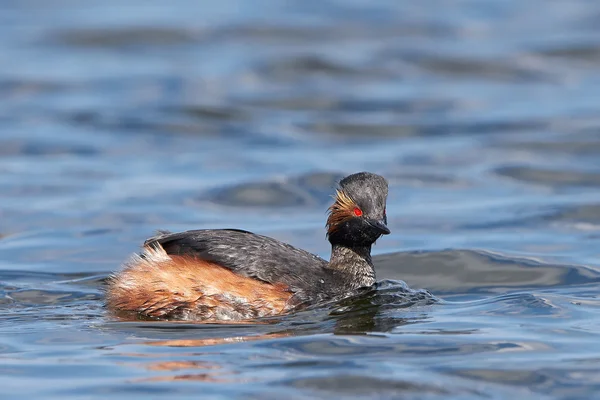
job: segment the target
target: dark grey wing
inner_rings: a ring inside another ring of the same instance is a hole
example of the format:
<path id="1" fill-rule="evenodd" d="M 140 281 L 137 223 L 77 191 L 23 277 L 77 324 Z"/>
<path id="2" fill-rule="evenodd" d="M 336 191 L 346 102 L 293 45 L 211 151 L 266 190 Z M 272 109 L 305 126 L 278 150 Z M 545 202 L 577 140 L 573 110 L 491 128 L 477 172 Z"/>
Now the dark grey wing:
<path id="1" fill-rule="evenodd" d="M 330 283 L 332 278 L 330 270 L 326 269 L 327 262 L 318 256 L 272 238 L 245 231 L 232 229 L 219 229 L 217 230 L 194 230 L 177 233 L 162 233 L 147 240 L 143 245 L 148 246 L 158 243 L 169 254 L 194 256 L 223 266 L 241 275 L 255 278 L 270 283 L 285 283 L 293 289 L 300 289 L 304 291 L 309 291 L 316 286 Z"/>

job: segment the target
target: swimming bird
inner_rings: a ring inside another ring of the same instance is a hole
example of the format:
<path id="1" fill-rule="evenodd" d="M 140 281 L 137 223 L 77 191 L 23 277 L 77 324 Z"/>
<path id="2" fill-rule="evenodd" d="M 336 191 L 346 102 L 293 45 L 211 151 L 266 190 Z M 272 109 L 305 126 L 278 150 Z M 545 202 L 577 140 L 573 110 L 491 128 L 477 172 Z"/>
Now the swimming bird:
<path id="1" fill-rule="evenodd" d="M 331 254 L 329 262 L 309 252 L 269 237 L 237 229 L 215 229 L 193 230 L 178 233 L 162 232 L 146 240 L 141 253 L 133 256 L 120 271 L 109 277 L 106 294 L 106 303 L 109 310 L 116 315 L 153 319 L 213 322 L 224 321 L 240 321 L 283 314 L 312 304 L 353 295 L 358 289 L 372 286 L 375 282 L 375 272 L 371 257 L 371 247 L 380 236 L 389 234 L 386 213 L 388 185 L 384 177 L 368 172 L 361 172 L 344 177 L 339 183 L 326 221 L 327 237 L 331 245 Z"/>

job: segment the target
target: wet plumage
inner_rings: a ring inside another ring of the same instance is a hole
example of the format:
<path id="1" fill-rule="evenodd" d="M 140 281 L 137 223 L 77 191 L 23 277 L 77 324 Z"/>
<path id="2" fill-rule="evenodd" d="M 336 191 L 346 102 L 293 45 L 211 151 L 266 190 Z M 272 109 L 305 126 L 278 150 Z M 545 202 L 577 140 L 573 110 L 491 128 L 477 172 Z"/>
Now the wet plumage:
<path id="1" fill-rule="evenodd" d="M 145 241 L 143 252 L 126 263 L 122 271 L 111 277 L 107 291 L 107 307 L 116 314 L 131 314 L 160 319 L 174 319 L 207 321 L 242 320 L 281 314 L 302 306 L 352 294 L 358 289 L 375 284 L 375 275 L 370 254 L 372 243 L 383 234 L 390 233 L 386 226 L 385 205 L 387 194 L 387 183 L 383 177 L 364 172 L 345 177 L 340 183 L 327 222 L 327 236 L 332 245 L 332 254 L 329 262 L 315 255 L 272 238 L 245 231 L 232 229 L 196 230 L 177 233 L 164 232 Z"/>

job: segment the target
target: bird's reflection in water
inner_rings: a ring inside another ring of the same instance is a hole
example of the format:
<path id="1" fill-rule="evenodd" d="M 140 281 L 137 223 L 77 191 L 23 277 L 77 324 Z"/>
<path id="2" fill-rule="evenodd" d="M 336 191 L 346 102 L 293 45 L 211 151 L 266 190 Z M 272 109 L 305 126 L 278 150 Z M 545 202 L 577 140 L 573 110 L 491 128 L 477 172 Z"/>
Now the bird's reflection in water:
<path id="1" fill-rule="evenodd" d="M 197 361 L 183 360 L 178 361 L 172 361 L 154 362 L 143 365 L 144 368 L 150 371 L 158 371 L 171 372 L 195 370 L 202 370 L 207 372 L 178 374 L 172 375 L 154 376 L 137 380 L 138 382 L 183 381 L 194 381 L 220 383 L 232 382 L 236 380 L 226 377 L 233 375 L 233 372 L 225 372 L 220 365 L 213 363 Z"/>
<path id="2" fill-rule="evenodd" d="M 398 291 L 398 286 L 365 291 L 357 296 L 339 301 L 317 309 L 307 310 L 277 319 L 248 323 L 263 327 L 270 326 L 277 330 L 272 332 L 224 337 L 194 338 L 183 338 L 145 341 L 145 345 L 154 347 L 195 348 L 287 338 L 288 337 L 327 333 L 337 335 L 363 335 L 374 332 L 385 333 L 402 326 L 421 322 L 429 318 L 424 309 L 419 312 L 412 311 L 405 316 L 402 310 L 417 305 L 432 305 L 438 300 L 425 291 L 413 291 L 409 289 Z M 184 360 L 143 363 L 142 367 L 149 371 L 173 372 L 176 374 L 154 376 L 141 379 L 145 381 L 179 381 L 183 380 L 209 382 L 239 382 L 248 380 L 237 377 L 238 373 L 215 362 L 200 361 L 188 359 Z M 186 353 L 186 357 L 202 357 L 202 353 Z M 168 353 L 168 357 L 182 357 L 182 353 Z M 179 374 L 179 370 L 187 372 Z M 190 372 L 203 370 L 199 373 Z M 234 324 L 239 326 L 244 322 Z"/>
<path id="3" fill-rule="evenodd" d="M 150 341 L 144 344 L 151 346 L 176 347 L 200 347 L 211 346 L 234 343 L 239 343 L 272 339 L 277 338 L 288 337 L 294 335 L 290 332 L 285 332 L 281 333 L 270 333 L 258 335 L 239 336 L 219 338 L 188 339 L 176 339 L 172 340 Z"/>
<path id="4" fill-rule="evenodd" d="M 237 372 L 227 368 L 214 361 L 201 361 L 189 359 L 187 360 L 176 360 L 140 363 L 135 365 L 149 371 L 156 372 L 174 373 L 138 379 L 134 382 L 194 381 L 212 383 L 239 383 L 248 381 L 248 379 L 240 379 Z M 254 335 L 214 338 L 192 339 L 181 339 L 150 341 L 143 343 L 149 346 L 187 348 L 197 348 L 227 344 L 266 340 L 292 336 L 292 332 L 284 332 L 280 333 L 270 333 L 259 335 Z M 168 357 L 181 357 L 182 353 L 169 353 L 160 355 Z M 149 356 L 156 357 L 152 355 L 140 353 L 133 354 L 129 353 L 128 356 L 145 357 Z M 198 354 L 186 353 L 185 357 L 198 357 Z M 190 372 L 199 370 L 203 372 Z"/>

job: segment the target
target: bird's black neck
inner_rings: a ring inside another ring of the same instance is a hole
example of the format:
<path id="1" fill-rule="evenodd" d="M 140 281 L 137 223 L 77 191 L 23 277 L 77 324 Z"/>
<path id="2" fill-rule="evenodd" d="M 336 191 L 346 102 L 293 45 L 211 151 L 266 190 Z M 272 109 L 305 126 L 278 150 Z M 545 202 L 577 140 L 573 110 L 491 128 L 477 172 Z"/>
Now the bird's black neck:
<path id="1" fill-rule="evenodd" d="M 333 269 L 342 273 L 347 277 L 353 288 L 365 287 L 372 286 L 375 282 L 375 272 L 371 257 L 371 245 L 365 246 L 350 246 L 338 244 L 333 244 L 329 266 L 329 268 Z"/>

